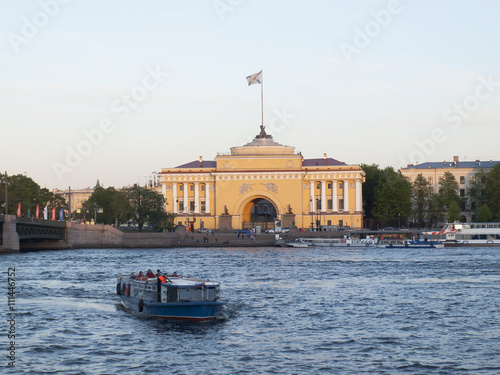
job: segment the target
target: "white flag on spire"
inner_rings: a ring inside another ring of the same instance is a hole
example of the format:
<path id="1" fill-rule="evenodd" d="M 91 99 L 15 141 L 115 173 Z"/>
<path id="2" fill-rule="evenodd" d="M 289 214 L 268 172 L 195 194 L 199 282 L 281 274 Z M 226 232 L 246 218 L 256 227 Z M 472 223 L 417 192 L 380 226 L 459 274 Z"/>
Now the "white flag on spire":
<path id="1" fill-rule="evenodd" d="M 262 71 L 259 72 L 254 74 L 253 74 L 247 77 L 246 77 L 249 86 L 253 84 L 261 84 L 262 80 Z"/>

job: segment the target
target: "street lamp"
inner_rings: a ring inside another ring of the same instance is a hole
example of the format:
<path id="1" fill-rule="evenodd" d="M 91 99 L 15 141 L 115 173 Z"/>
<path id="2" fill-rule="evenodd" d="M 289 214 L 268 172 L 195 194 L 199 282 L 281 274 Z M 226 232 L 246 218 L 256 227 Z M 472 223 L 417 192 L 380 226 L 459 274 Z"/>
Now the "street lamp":
<path id="1" fill-rule="evenodd" d="M 8 213 L 8 179 L 7 170 L 4 175 L 5 191 L 5 215 L 9 214 Z"/>

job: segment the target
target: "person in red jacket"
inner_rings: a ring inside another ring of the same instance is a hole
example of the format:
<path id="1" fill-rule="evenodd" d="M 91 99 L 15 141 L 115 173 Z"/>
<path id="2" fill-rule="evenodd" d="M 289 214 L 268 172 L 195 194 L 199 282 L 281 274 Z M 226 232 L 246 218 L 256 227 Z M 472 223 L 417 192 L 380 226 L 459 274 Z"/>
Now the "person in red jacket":
<path id="1" fill-rule="evenodd" d="M 155 278 L 155 275 L 151 269 L 148 269 L 147 274 L 146 272 L 146 277 L 151 278 Z"/>

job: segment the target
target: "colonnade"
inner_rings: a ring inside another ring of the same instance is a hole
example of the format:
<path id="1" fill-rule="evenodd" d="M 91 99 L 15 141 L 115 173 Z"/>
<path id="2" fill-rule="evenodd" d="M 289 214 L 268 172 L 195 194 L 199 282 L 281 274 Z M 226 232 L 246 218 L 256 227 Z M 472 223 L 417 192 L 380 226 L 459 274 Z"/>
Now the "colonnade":
<path id="1" fill-rule="evenodd" d="M 179 212 L 178 205 L 179 197 L 177 193 L 178 191 L 178 183 L 173 181 L 172 186 L 173 200 L 172 205 L 174 214 L 181 213 L 210 214 L 210 186 L 211 186 L 210 182 L 204 182 L 200 184 L 199 182 L 193 182 L 194 188 L 194 210 L 190 210 L 190 206 L 189 187 L 190 183 L 180 183 L 183 187 L 183 193 L 182 197 L 183 203 L 183 210 Z M 200 188 L 203 184 L 205 188 L 205 196 L 200 198 Z M 167 188 L 165 182 L 162 185 L 162 193 L 166 199 L 166 194 Z M 205 202 L 205 206 L 203 212 L 201 209 L 201 200 L 203 197 Z"/>
<path id="2" fill-rule="evenodd" d="M 319 212 L 315 201 L 318 199 L 320 204 L 319 211 L 325 213 L 328 211 L 327 204 L 327 199 L 330 198 L 332 202 L 331 212 L 350 212 L 349 191 L 349 184 L 352 180 L 346 179 L 342 180 L 322 180 L 320 181 L 312 180 L 309 182 L 310 188 L 310 212 Z M 354 208 L 355 213 L 359 213 L 362 212 L 362 184 L 361 180 L 354 180 L 355 197 Z M 322 184 L 320 189 L 321 193 L 319 198 L 316 198 L 316 185 L 318 182 Z M 342 196 L 338 197 L 338 182 L 343 182 Z M 327 183 L 332 183 L 331 195 L 327 195 Z M 342 198 L 342 207 L 339 207 L 339 198 Z"/>

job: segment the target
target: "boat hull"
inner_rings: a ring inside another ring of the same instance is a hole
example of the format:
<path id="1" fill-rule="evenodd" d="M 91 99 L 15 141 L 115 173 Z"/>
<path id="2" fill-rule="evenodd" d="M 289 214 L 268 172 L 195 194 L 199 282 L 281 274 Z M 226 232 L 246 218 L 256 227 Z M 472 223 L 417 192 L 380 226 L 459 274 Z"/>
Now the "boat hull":
<path id="1" fill-rule="evenodd" d="M 222 302 L 211 302 L 207 301 L 193 302 L 177 302 L 167 303 L 143 301 L 135 298 L 121 295 L 120 297 L 122 305 L 127 309 L 132 311 L 132 312 L 142 316 L 168 320 L 204 321 L 214 319 L 221 313 L 224 303 Z"/>

